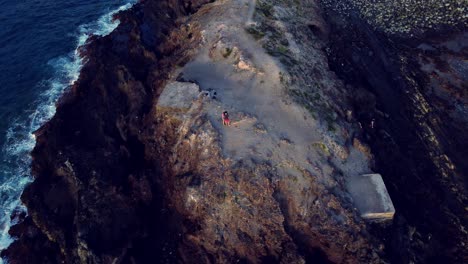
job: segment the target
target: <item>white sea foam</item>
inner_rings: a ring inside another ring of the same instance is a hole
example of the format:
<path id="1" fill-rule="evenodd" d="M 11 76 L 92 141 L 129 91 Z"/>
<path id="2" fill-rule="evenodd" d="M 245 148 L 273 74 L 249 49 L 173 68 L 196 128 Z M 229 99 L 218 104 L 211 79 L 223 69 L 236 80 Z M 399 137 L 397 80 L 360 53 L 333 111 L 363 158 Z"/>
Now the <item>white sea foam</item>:
<path id="1" fill-rule="evenodd" d="M 50 80 L 42 82 L 39 86 L 46 86 L 45 91 L 38 97 L 36 110 L 30 111 L 27 120 L 15 120 L 7 131 L 6 136 L 5 144 L 1 150 L 4 158 L 0 163 L 0 172 L 5 180 L 0 183 L 0 251 L 6 248 L 13 242 L 13 238 L 9 237 L 8 231 L 12 225 L 16 224 L 15 219 L 11 220 L 10 217 L 15 211 L 26 212 L 26 208 L 21 204 L 20 196 L 23 191 L 25 186 L 32 181 L 30 170 L 31 158 L 30 153 L 35 145 L 35 137 L 32 133 L 52 117 L 55 113 L 55 103 L 66 89 L 78 79 L 81 68 L 84 63 L 83 59 L 79 57 L 78 48 L 85 44 L 90 35 L 104 36 L 110 33 L 118 26 L 119 21 L 113 21 L 113 15 L 118 12 L 129 9 L 137 0 L 129 0 L 128 3 L 111 12 L 100 17 L 96 22 L 80 26 L 78 30 L 77 47 L 74 51 L 67 55 L 49 61 L 49 65 L 53 67 L 55 71 L 54 78 Z M 0 264 L 7 261 L 0 258 Z"/>

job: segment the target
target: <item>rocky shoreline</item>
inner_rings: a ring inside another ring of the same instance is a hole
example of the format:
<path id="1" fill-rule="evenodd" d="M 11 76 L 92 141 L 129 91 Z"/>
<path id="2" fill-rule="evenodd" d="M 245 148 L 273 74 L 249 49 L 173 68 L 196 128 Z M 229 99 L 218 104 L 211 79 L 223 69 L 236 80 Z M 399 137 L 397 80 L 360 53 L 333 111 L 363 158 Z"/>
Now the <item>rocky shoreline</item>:
<path id="1" fill-rule="evenodd" d="M 464 136 L 467 126 L 466 61 L 466 29 L 439 36 L 446 31 L 432 32 L 418 37 L 389 35 L 364 19 L 328 5 L 328 1 L 299 1 L 293 4 L 282 1 L 162 1 L 146 0 L 117 15 L 121 23 L 109 36 L 93 39 L 80 51 L 87 60 L 78 80 L 58 103 L 56 116 L 36 132 L 32 170 L 35 180 L 23 193 L 22 200 L 28 209 L 28 216 L 14 215 L 23 221 L 9 231 L 17 239 L 2 255 L 11 263 L 405 263 L 462 263 L 467 261 L 467 152 L 468 142 Z M 347 175 L 365 173 L 371 170 L 380 171 L 398 211 L 392 225 L 366 224 L 357 214 L 344 187 Z M 248 146 L 243 150 L 231 131 L 218 126 L 216 109 L 234 108 L 240 123 L 234 125 L 239 138 L 254 142 L 260 138 L 264 148 Z M 218 100 L 197 98 L 197 92 L 213 90 L 200 70 L 203 66 L 212 78 L 219 77 Z M 269 108 L 270 101 L 258 102 L 257 117 L 247 111 L 256 95 L 253 87 L 277 106 Z M 244 109 L 229 100 L 229 96 L 244 98 L 248 107 Z M 304 128 L 304 133 L 294 133 L 295 119 L 289 122 L 290 117 L 300 117 L 297 127 Z M 253 90 L 247 99 L 238 87 L 238 83 Z M 265 110 L 280 109 L 273 117 L 262 113 L 262 102 Z M 235 12 L 252 14 L 244 20 Z M 288 121 L 286 126 L 277 125 L 283 119 Z"/>
<path id="2" fill-rule="evenodd" d="M 80 78 L 62 98 L 58 104 L 56 116 L 36 132 L 37 143 L 32 154 L 33 158 L 32 173 L 36 180 L 24 190 L 22 200 L 30 213 L 22 223 L 10 230 L 12 236 L 20 238 L 1 254 L 11 263 L 44 263 L 111 262 L 118 258 L 126 264 L 132 259 L 146 258 L 144 254 L 130 248 L 130 240 L 145 247 L 147 243 L 156 243 L 155 251 L 144 251 L 162 258 L 170 258 L 169 253 L 164 253 L 161 245 L 172 240 L 168 226 L 154 224 L 165 220 L 160 172 L 159 159 L 149 160 L 145 151 L 146 137 L 140 131 L 152 121 L 144 119 L 151 109 L 152 103 L 174 66 L 188 59 L 190 48 L 198 45 L 200 38 L 195 26 L 180 26 L 184 17 L 194 12 L 207 1 L 143 1 L 127 11 L 116 14 L 121 24 L 110 35 L 100 38 L 92 38 L 81 52 L 87 61 L 80 74 Z"/>

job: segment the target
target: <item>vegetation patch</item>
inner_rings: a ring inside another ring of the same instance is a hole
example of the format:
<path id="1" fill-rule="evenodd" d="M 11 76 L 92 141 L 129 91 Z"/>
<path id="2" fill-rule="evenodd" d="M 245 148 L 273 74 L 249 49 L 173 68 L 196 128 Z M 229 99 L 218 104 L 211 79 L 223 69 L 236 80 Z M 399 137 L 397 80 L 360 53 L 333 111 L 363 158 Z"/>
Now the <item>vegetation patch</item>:
<path id="1" fill-rule="evenodd" d="M 325 112 L 325 114 L 324 119 L 327 124 L 327 127 L 330 132 L 335 132 L 336 130 L 335 125 L 334 127 L 335 118 L 334 113 L 330 108 L 329 110 Z"/>
<path id="2" fill-rule="evenodd" d="M 305 105 L 306 110 L 307 109 L 314 119 L 315 119 L 319 118 L 317 117 L 317 113 L 315 109 L 310 105 L 306 104 L 308 105 Z"/>
<path id="3" fill-rule="evenodd" d="M 322 97 L 318 92 L 308 92 L 295 89 L 290 89 L 289 91 L 290 95 L 294 97 L 298 103 L 302 105 L 310 112 L 314 119 L 317 119 L 317 115 L 320 114 L 327 126 L 328 131 L 332 132 L 336 132 L 335 124 L 336 118 L 336 114 L 327 104 L 323 102 Z M 281 74 L 280 79 L 281 81 Z"/>
<path id="4" fill-rule="evenodd" d="M 278 45 L 277 48 L 277 53 L 284 55 L 288 55 L 290 51 L 289 50 L 286 46 L 282 45 Z"/>
<path id="5" fill-rule="evenodd" d="M 259 123 L 256 123 L 253 128 L 256 133 L 259 134 L 263 134 L 267 132 L 266 128 L 263 124 Z"/>
<path id="6" fill-rule="evenodd" d="M 331 154 L 329 148 L 322 142 L 315 142 L 313 143 L 312 144 L 313 148 L 314 147 L 327 156 L 330 156 Z"/>
<path id="7" fill-rule="evenodd" d="M 254 26 L 250 26 L 245 29 L 247 33 L 248 33 L 253 36 L 255 40 L 259 40 L 263 38 L 265 35 L 265 33 L 260 31 Z"/>
<path id="8" fill-rule="evenodd" d="M 272 5 L 269 3 L 262 2 L 258 2 L 256 8 L 257 12 L 258 12 L 262 14 L 266 17 L 269 18 L 273 17 L 274 12 L 273 5 Z"/>
<path id="9" fill-rule="evenodd" d="M 280 44 L 276 45 L 269 43 L 267 43 L 263 46 L 269 55 L 277 57 L 282 56 L 290 57 L 290 51 L 288 47 L 284 45 Z"/>
<path id="10" fill-rule="evenodd" d="M 227 49 L 226 47 L 222 54 L 224 58 L 228 58 L 231 54 L 233 50 L 233 49 L 228 47 Z"/>
<path id="11" fill-rule="evenodd" d="M 303 99 L 308 102 L 316 104 L 321 104 L 320 100 L 321 100 L 322 97 L 321 96 L 318 92 L 309 92 L 292 89 L 291 88 L 290 93 L 294 96 Z"/>

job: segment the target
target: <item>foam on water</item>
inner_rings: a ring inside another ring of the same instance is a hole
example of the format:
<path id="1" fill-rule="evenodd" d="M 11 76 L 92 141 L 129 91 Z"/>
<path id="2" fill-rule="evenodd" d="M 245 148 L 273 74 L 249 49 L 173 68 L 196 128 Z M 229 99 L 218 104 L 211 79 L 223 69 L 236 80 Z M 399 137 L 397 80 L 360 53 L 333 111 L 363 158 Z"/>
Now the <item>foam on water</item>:
<path id="1" fill-rule="evenodd" d="M 78 55 L 78 48 L 86 43 L 87 39 L 91 35 L 105 36 L 111 32 L 118 26 L 119 22 L 112 19 L 113 15 L 118 12 L 129 9 L 137 0 L 129 0 L 126 4 L 99 18 L 96 22 L 80 26 L 78 30 L 77 43 L 77 48 L 69 54 L 49 61 L 49 63 L 54 69 L 55 74 L 53 79 L 41 82 L 37 88 L 44 88 L 45 92 L 40 95 L 35 105 L 35 109 L 26 113 L 27 118 L 15 120 L 7 131 L 5 143 L 1 150 L 4 157 L 0 164 L 0 172 L 5 180 L 0 183 L 0 251 L 8 247 L 13 241 L 8 232 L 11 226 L 16 224 L 16 219 L 11 219 L 11 215 L 15 212 L 26 212 L 26 208 L 21 204 L 20 196 L 23 191 L 25 186 L 32 181 L 30 170 L 31 158 L 30 153 L 35 145 L 35 137 L 32 133 L 53 116 L 56 110 L 55 103 L 66 89 L 78 79 L 81 68 L 84 63 L 83 59 Z M 3 264 L 5 260 L 0 259 L 0 264 Z"/>

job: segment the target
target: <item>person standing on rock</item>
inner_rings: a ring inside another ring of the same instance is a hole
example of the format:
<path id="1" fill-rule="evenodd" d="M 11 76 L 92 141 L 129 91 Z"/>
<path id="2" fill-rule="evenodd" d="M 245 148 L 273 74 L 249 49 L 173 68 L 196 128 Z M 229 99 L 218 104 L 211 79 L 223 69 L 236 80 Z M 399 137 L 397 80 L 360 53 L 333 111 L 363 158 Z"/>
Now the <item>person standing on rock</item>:
<path id="1" fill-rule="evenodd" d="M 231 122 L 230 123 L 229 115 L 227 111 L 225 111 L 222 113 L 222 117 L 223 125 L 226 126 L 230 126 Z"/>

